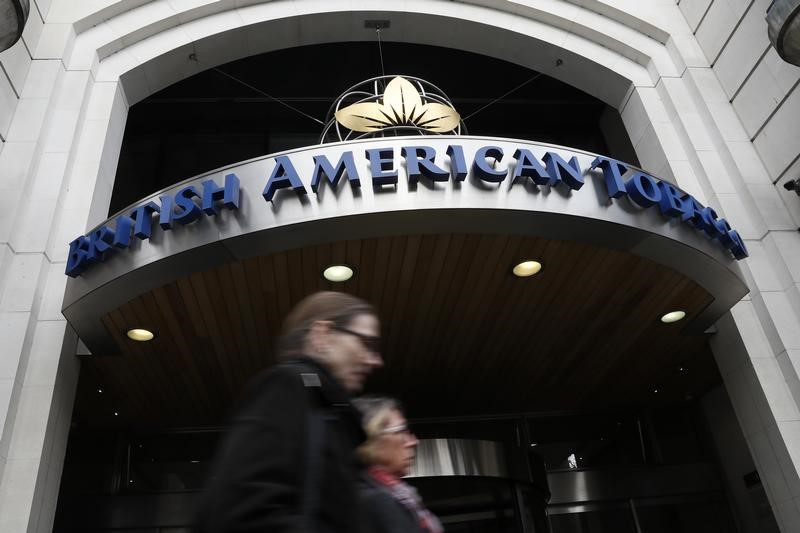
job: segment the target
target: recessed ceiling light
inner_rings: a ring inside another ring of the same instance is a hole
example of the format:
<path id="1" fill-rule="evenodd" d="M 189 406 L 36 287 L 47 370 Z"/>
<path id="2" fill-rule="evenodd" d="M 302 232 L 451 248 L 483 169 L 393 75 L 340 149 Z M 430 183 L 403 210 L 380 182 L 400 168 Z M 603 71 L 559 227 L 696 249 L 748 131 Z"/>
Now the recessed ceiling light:
<path id="1" fill-rule="evenodd" d="M 667 313 L 660 318 L 663 323 L 671 323 L 676 322 L 684 318 L 686 315 L 685 311 L 679 310 Z"/>
<path id="2" fill-rule="evenodd" d="M 153 339 L 154 335 L 151 331 L 144 329 L 137 328 L 135 329 L 131 329 L 127 331 L 127 335 L 131 340 L 138 341 L 148 341 Z"/>
<path id="3" fill-rule="evenodd" d="M 526 260 L 514 266 L 513 270 L 513 274 L 519 277 L 528 277 L 533 275 L 537 273 L 541 270 L 542 266 L 538 261 L 530 260 Z"/>
<path id="4" fill-rule="evenodd" d="M 323 277 L 328 280 L 334 282 L 343 282 L 351 279 L 354 273 L 352 268 L 343 264 L 339 264 L 335 265 L 332 265 L 326 268 L 323 272 Z"/>

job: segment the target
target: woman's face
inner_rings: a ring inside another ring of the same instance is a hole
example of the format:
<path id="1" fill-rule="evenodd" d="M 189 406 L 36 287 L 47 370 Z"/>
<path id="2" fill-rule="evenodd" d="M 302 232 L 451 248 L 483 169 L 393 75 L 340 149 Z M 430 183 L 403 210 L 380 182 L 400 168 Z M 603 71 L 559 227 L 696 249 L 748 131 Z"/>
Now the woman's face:
<path id="1" fill-rule="evenodd" d="M 326 345 L 323 351 L 323 360 L 334 376 L 351 395 L 361 391 L 368 376 L 376 369 L 384 365 L 377 346 L 370 346 L 379 342 L 380 330 L 379 321 L 374 315 L 368 314 L 356 315 L 347 325 L 339 328 L 329 324 L 326 334 Z"/>
<path id="2" fill-rule="evenodd" d="M 376 465 L 384 467 L 393 474 L 399 477 L 407 475 L 413 462 L 418 441 L 415 435 L 408 429 L 405 417 L 398 411 L 392 410 L 382 431 L 376 438 L 374 449 L 374 458 Z"/>

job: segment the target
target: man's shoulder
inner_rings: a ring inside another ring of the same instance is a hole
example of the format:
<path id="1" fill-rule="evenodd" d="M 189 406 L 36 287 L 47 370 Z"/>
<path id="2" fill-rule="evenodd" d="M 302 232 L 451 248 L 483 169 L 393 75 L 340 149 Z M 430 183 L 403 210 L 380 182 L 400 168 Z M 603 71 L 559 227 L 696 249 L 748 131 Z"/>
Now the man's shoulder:
<path id="1" fill-rule="evenodd" d="M 300 363 L 294 364 L 280 363 L 262 372 L 249 383 L 243 392 L 239 403 L 241 411 L 245 413 L 254 409 L 261 413 L 266 408 L 273 408 L 280 405 L 297 407 L 305 403 L 305 399 L 308 395 L 308 387 L 305 383 L 309 378 L 303 375 L 311 368 Z"/>
<path id="2" fill-rule="evenodd" d="M 252 381 L 248 386 L 248 390 L 253 389 L 262 389 L 267 386 L 273 386 L 277 384 L 284 384 L 297 387 L 299 389 L 306 388 L 313 385 L 319 386 L 318 370 L 310 362 L 303 360 L 293 360 L 281 362 L 263 371 L 257 376 Z"/>

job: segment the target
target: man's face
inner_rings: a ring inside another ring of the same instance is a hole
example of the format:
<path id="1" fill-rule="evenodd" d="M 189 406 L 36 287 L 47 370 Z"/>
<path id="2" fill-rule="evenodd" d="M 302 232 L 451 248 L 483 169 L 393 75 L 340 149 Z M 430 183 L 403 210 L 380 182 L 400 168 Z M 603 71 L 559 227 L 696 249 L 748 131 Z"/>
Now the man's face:
<path id="1" fill-rule="evenodd" d="M 337 379 L 349 393 L 354 394 L 361 391 L 368 376 L 376 369 L 383 366 L 383 361 L 377 347 L 380 335 L 380 327 L 378 319 L 374 315 L 362 314 L 355 317 L 346 325 L 342 327 L 329 326 L 327 333 L 327 344 L 323 358 L 325 363 Z"/>

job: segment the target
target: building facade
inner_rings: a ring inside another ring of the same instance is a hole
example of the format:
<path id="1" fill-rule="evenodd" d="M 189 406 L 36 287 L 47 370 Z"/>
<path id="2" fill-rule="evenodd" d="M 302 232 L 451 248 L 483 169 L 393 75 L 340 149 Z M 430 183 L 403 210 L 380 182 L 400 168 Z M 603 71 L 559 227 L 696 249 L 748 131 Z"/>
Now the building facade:
<path id="1" fill-rule="evenodd" d="M 708 340 L 739 428 L 762 483 L 777 525 L 783 533 L 800 529 L 800 211 L 800 198 L 782 186 L 800 176 L 800 69 L 782 61 L 769 43 L 764 20 L 768 1 L 696 0 L 545 2 L 410 0 L 403 1 L 283 0 L 269 2 L 218 0 L 94 1 L 34 0 L 22 39 L 0 56 L 0 307 L 4 346 L 0 359 L 0 531 L 52 532 L 80 367 L 85 348 L 64 316 L 69 243 L 104 221 L 109 215 L 129 108 L 158 91 L 205 70 L 242 58 L 302 46 L 374 40 L 374 32 L 364 31 L 364 20 L 391 19 L 393 42 L 428 45 L 481 54 L 531 69 L 577 88 L 617 110 L 641 168 L 673 184 L 729 220 L 742 237 L 750 256 L 737 263 L 750 291 L 717 320 Z M 716 436 L 724 435 L 731 422 L 720 415 Z M 715 419 L 714 403 L 723 401 L 711 396 L 704 406 Z"/>

